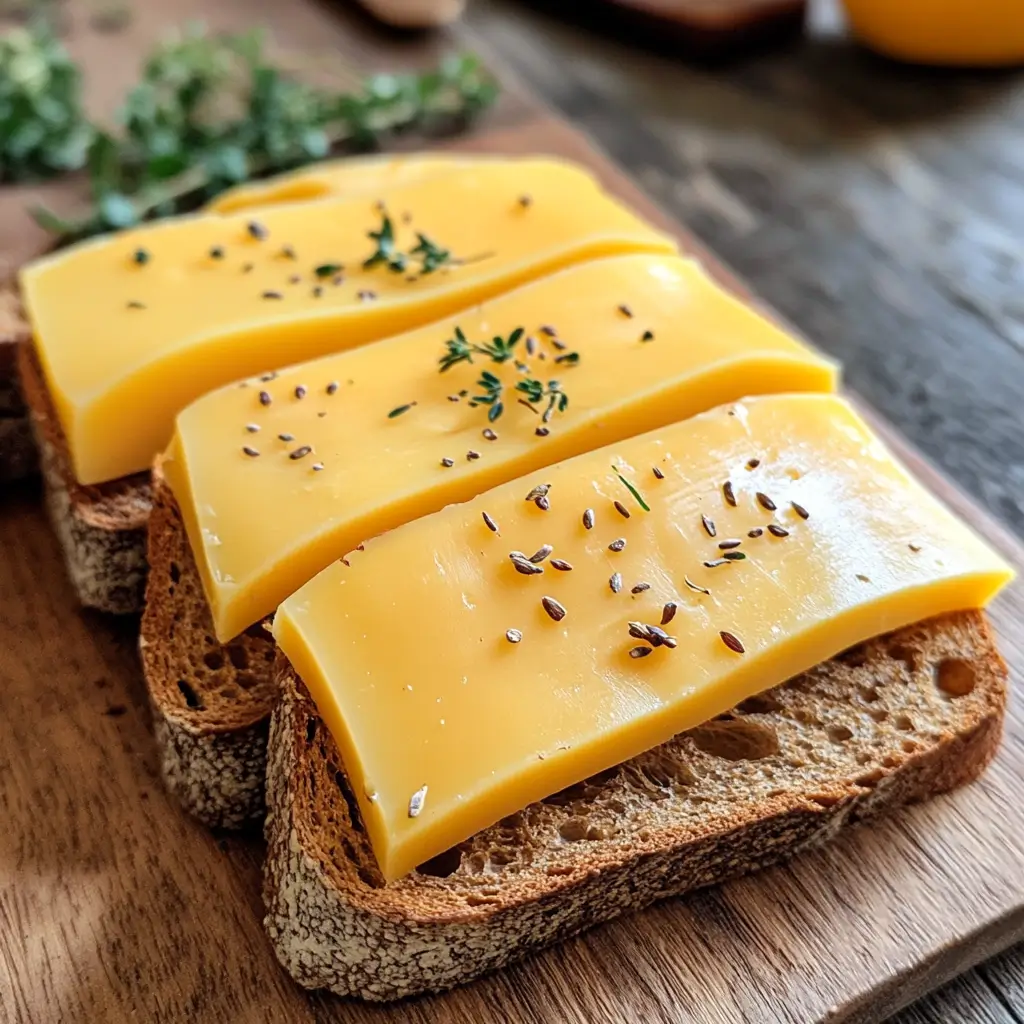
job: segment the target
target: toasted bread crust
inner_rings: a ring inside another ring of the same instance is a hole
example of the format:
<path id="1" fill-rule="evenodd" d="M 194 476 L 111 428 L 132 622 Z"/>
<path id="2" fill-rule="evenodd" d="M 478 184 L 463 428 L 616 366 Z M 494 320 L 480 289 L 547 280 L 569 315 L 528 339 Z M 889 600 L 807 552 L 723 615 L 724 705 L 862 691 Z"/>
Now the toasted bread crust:
<path id="1" fill-rule="evenodd" d="M 953 614 L 879 638 L 635 759 L 504 820 L 398 882 L 383 884 L 332 740 L 320 726 L 315 706 L 282 656 L 279 667 L 282 696 L 272 719 L 269 754 L 265 923 L 279 960 L 301 985 L 374 1000 L 388 1000 L 459 984 L 628 910 L 756 870 L 828 840 L 848 826 L 972 781 L 985 768 L 998 746 L 1005 709 L 1007 673 L 981 612 Z M 950 661 L 970 683 L 969 692 L 944 693 L 935 681 Z"/>
<path id="2" fill-rule="evenodd" d="M 61 544 L 70 578 L 83 605 L 116 614 L 141 612 L 146 578 L 146 528 L 152 503 L 149 475 L 141 473 L 99 485 L 87 486 L 77 483 L 72 470 L 65 437 L 51 400 L 32 344 L 17 345 L 18 374 L 40 455 L 48 514 Z"/>
<path id="3" fill-rule="evenodd" d="M 22 315 L 18 297 L 12 288 L 0 288 L 0 483 L 11 482 L 32 475 L 38 467 L 35 444 L 17 376 L 16 355 L 19 349 L 30 341 L 30 330 Z"/>
<path id="4" fill-rule="evenodd" d="M 278 691 L 273 676 L 274 642 L 260 624 L 223 646 L 216 641 L 212 619 L 176 501 L 157 463 L 153 476 L 153 508 L 150 520 L 148 559 L 151 566 L 140 636 L 140 646 L 164 782 L 189 812 L 211 827 L 239 828 L 263 819 L 266 749 L 270 714 Z"/>

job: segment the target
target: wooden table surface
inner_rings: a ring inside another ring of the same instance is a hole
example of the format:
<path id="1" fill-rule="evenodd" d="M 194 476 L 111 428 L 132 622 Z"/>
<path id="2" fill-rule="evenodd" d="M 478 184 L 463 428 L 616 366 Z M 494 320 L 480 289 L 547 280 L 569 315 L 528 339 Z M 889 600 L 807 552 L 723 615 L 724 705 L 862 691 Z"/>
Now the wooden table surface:
<path id="1" fill-rule="evenodd" d="M 1024 300 L 1024 158 L 1024 74 L 938 74 L 900 69 L 868 57 L 845 42 L 826 8 L 810 42 L 715 70 L 699 69 L 569 27 L 511 0 L 475 0 L 460 36 L 495 52 L 552 105 L 592 136 L 666 208 L 692 227 L 769 302 L 846 365 L 848 383 L 1016 534 L 1024 534 Z M 895 1017 L 899 1024 L 1024 1023 L 1024 952 L 1012 950 Z M 248 847 L 231 840 L 231 855 L 237 858 L 239 906 L 210 910 L 238 916 L 237 927 L 248 935 L 253 887 L 241 884 L 259 868 Z M 105 626 L 95 632 L 104 675 L 130 671 L 131 628 L 120 638 Z M 33 585 L 30 550 L 16 584 L 29 612 L 48 613 L 55 596 Z M 93 966 L 49 958 L 48 969 L 88 992 Z M 83 917 L 61 941 L 64 949 L 80 948 L 103 923 Z M 42 967 L 46 938 L 26 936 L 33 962 Z M 152 775 L 148 747 L 137 750 L 134 741 L 117 755 L 138 758 Z M 92 630 L 86 616 L 69 627 L 81 643 Z M 88 812 L 78 802 L 64 809 L 68 821 Z M 119 703 L 109 731 L 130 717 Z M 0 231 L 15 230 L 21 244 L 29 239 L 9 218 Z M 216 22 L 222 7 L 196 1 Z M 51 867 L 59 875 L 63 853 L 54 847 Z M 174 915 L 174 891 L 160 892 Z M 48 546 L 35 553 L 41 563 L 53 557 Z M 0 1021 L 5 1021 L 5 992 L 0 987 Z M 138 915 L 139 907 L 126 906 L 126 921 Z M 155 987 L 174 991 L 170 976 Z M 41 764 L 53 753 L 36 747 Z M 293 990 L 275 981 L 285 1000 Z M 42 675 L 37 684 L 53 698 Z"/>
<path id="2" fill-rule="evenodd" d="M 696 232 L 764 298 L 845 365 L 846 380 L 937 465 L 1015 532 L 1024 536 L 1024 72 L 943 72 L 904 68 L 872 57 L 851 44 L 829 0 L 813 7 L 810 38 L 781 50 L 710 69 L 697 67 L 565 24 L 510 0 L 473 0 L 468 25 L 550 103 L 589 134 L 661 204 Z M 892 1019 L 899 1024 L 1021 1024 L 1024 1020 L 1024 947 L 1018 947 L 968 973 Z"/>

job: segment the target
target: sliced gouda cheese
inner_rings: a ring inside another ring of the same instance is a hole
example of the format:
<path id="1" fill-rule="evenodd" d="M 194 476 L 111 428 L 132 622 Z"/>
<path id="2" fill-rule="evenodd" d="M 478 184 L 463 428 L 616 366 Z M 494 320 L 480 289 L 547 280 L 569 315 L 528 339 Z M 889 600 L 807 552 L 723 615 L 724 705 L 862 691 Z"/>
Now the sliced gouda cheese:
<path id="1" fill-rule="evenodd" d="M 22 272 L 22 289 L 45 374 L 80 483 L 96 483 L 146 468 L 171 435 L 174 415 L 194 397 L 242 376 L 362 344 L 420 325 L 576 261 L 625 252 L 672 252 L 675 245 L 605 195 L 587 173 L 552 160 L 482 163 L 381 193 L 393 217 L 397 248 L 406 253 L 417 245 L 417 231 L 465 262 L 422 273 L 413 258 L 404 272 L 362 267 L 377 245 L 367 234 L 382 227 L 382 210 L 368 198 L 271 206 L 253 215 L 185 217 L 86 243 L 38 261 Z"/>
<path id="2" fill-rule="evenodd" d="M 493 158 L 453 154 L 429 154 L 394 155 L 350 158 L 321 162 L 264 180 L 237 186 L 222 193 L 207 205 L 206 210 L 222 214 L 230 214 L 274 204 L 356 196 L 401 186 L 474 163 Z"/>
<path id="3" fill-rule="evenodd" d="M 836 368 L 713 284 L 695 262 L 676 257 L 624 256 L 582 264 L 412 333 L 282 372 L 273 380 L 255 380 L 208 395 L 183 412 L 162 468 L 181 508 L 219 636 L 224 642 L 269 612 L 287 595 L 359 541 L 523 473 L 748 394 L 782 390 L 832 390 Z M 459 328 L 472 344 L 507 337 L 517 328 L 526 328 L 510 359 L 497 363 L 481 352 L 441 373 L 438 361 Z M 548 398 L 530 407 L 516 385 L 527 379 L 558 380 L 570 404 L 544 421 Z M 492 373 L 503 387 L 500 415 L 489 421 L 488 406 L 472 405 L 483 373 Z"/>
<path id="4" fill-rule="evenodd" d="M 845 401 L 833 395 L 757 397 L 564 462 L 392 531 L 326 569 L 282 604 L 273 622 L 276 640 L 308 687 L 337 742 L 383 873 L 392 880 L 516 810 L 649 749 L 872 636 L 951 610 L 983 606 L 1011 576 L 1006 564 L 898 466 Z M 509 553 L 543 554 L 536 576 L 518 572 Z M 648 626 L 663 628 L 675 645 L 651 647 Z M 549 485 L 546 512 L 526 498 L 540 484 Z M 639 491 L 648 513 L 619 477 Z M 593 529 L 582 521 L 592 508 Z"/>

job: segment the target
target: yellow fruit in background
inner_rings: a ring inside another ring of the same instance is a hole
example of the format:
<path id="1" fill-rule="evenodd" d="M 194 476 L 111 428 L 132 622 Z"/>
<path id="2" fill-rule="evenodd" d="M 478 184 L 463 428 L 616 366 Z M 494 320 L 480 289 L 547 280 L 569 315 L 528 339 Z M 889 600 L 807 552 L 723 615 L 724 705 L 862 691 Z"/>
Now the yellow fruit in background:
<path id="1" fill-rule="evenodd" d="M 974 66 L 1024 63 L 1024 0 L 844 0 L 854 32 L 868 46 L 889 57 L 921 63 Z"/>

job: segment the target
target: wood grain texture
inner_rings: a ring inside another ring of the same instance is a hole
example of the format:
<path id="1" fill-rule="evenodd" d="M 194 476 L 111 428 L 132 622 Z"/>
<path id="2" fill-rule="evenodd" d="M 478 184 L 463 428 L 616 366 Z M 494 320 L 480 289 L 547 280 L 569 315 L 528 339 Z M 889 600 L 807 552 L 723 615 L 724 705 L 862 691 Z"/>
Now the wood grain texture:
<path id="1" fill-rule="evenodd" d="M 263 845 L 254 837 L 215 840 L 172 805 L 159 786 L 132 622 L 115 623 L 75 608 L 33 489 L 5 488 L 0 503 L 0 814 L 0 1020 L 361 1022 L 608 1021 L 807 1024 L 812 1021 L 874 1021 L 1024 935 L 1024 824 L 1016 810 L 1020 776 L 1024 773 L 1024 713 L 1013 705 L 1005 745 L 983 782 L 869 829 L 780 869 L 619 921 L 463 990 L 384 1009 L 300 992 L 279 970 L 260 929 L 259 868 Z M 319 53 L 338 45 L 382 61 L 423 59 L 418 44 L 369 36 L 315 3 L 227 0 L 216 8 L 225 25 L 272 17 L 281 41 Z M 666 217 L 578 135 L 513 90 L 484 132 L 461 146 L 510 152 L 548 151 L 588 161 L 614 190 L 654 219 Z M 920 476 L 1024 567 L 1022 546 L 903 445 Z M 1004 651 L 1019 682 L 1024 664 L 1024 591 L 1017 585 L 992 610 Z M 955 1020 L 988 975 L 979 975 L 941 1020 Z M 484 34 L 506 46 L 502 18 Z M 175 0 L 175 13 L 201 6 Z M 474 17 L 469 38 L 487 26 Z"/>

